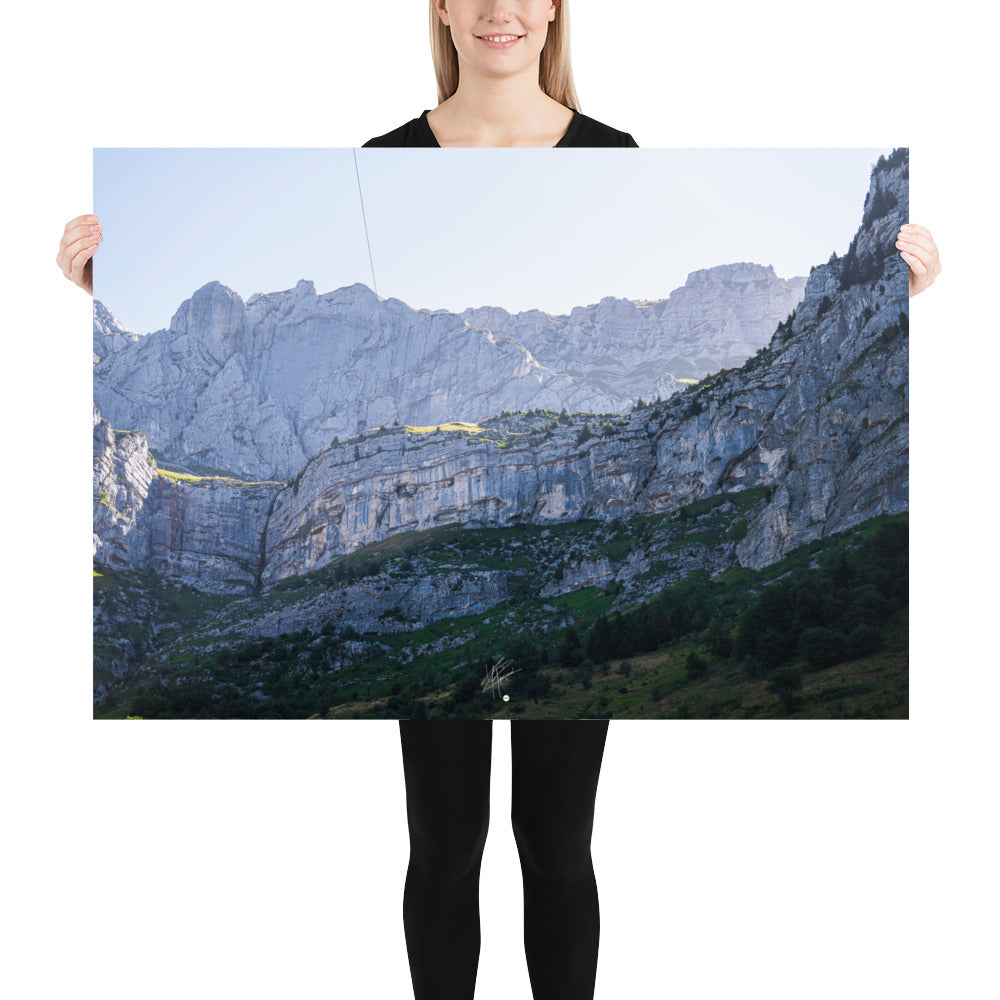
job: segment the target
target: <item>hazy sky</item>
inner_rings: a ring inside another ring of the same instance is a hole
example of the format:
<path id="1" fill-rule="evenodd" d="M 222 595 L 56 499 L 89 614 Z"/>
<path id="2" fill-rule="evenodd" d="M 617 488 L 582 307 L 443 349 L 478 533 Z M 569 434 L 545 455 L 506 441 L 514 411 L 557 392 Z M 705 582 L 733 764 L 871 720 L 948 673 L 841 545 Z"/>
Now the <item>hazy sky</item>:
<path id="1" fill-rule="evenodd" d="M 556 154 L 544 149 L 96 149 L 94 155 L 94 202 L 105 236 L 94 263 L 95 295 L 129 328 L 142 334 L 166 326 L 179 304 L 207 281 L 219 280 L 244 296 L 292 287 L 301 278 L 311 279 L 320 294 L 358 281 L 373 285 L 353 157 L 356 152 L 378 292 L 421 308 L 460 310 L 470 306 L 499 305 L 513 311 L 536 308 L 559 314 L 609 295 L 647 300 L 666 297 L 693 270 L 741 260 L 773 265 L 779 276 L 803 275 L 834 252 L 844 253 L 859 224 L 873 164 L 892 149 L 566 149 Z"/>

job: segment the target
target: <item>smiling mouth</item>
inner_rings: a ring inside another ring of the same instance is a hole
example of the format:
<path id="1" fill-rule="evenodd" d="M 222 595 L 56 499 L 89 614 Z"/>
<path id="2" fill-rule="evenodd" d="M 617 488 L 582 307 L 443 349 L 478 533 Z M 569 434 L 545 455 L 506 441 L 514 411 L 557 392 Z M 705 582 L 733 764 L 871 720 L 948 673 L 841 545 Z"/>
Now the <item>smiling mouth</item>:
<path id="1" fill-rule="evenodd" d="M 507 45 L 512 44 L 524 37 L 523 35 L 511 34 L 497 34 L 493 35 L 475 36 L 480 40 L 490 45 Z"/>

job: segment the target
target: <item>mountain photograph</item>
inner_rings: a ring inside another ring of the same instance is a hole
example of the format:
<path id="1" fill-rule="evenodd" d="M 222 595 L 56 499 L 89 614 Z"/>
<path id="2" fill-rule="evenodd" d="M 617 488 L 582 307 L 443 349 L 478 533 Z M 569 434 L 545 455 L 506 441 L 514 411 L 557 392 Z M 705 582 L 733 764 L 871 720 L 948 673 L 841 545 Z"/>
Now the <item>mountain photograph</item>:
<path id="1" fill-rule="evenodd" d="M 94 719 L 908 718 L 908 280 L 894 237 L 908 217 L 908 151 L 900 150 L 610 150 L 571 159 L 528 211 L 532 225 L 449 219 L 414 194 L 432 160 L 399 151 L 98 151 L 94 195 L 112 247 L 116 209 L 122 217 L 120 246 L 95 286 L 93 345 Z M 535 151 L 454 150 L 455 176 L 474 204 L 491 169 L 504 178 L 544 162 Z M 140 231 L 148 206 L 181 195 L 191 202 L 190 218 L 178 213 L 176 243 L 142 255 L 130 244 L 126 218 Z M 261 261 L 240 227 L 247 203 L 275 224 L 275 257 Z M 244 292 L 294 266 L 315 269 L 280 291 Z M 322 294 L 315 283 L 328 274 L 349 280 Z M 310 211 L 286 200 L 308 191 Z"/>

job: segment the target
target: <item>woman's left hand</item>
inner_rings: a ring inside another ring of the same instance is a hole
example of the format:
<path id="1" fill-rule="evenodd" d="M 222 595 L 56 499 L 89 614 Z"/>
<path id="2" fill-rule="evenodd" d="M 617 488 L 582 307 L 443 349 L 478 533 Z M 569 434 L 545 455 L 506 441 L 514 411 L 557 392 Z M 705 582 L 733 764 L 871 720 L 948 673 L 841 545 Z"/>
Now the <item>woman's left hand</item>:
<path id="1" fill-rule="evenodd" d="M 899 250 L 901 256 L 909 266 L 909 296 L 912 297 L 930 286 L 941 272 L 941 266 L 938 251 L 930 231 L 919 225 L 908 223 L 902 226 L 895 245 Z"/>

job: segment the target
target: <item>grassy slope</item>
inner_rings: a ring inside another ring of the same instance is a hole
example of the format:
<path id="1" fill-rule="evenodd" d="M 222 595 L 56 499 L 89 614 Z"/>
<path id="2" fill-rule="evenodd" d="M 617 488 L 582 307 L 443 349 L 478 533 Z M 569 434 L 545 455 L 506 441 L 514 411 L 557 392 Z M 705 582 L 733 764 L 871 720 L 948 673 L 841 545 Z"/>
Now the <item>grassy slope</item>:
<path id="1" fill-rule="evenodd" d="M 206 708 L 223 693 L 245 701 L 234 710 L 254 718 L 263 700 L 284 717 L 385 717 L 389 695 L 403 691 L 422 699 L 432 712 L 449 697 L 456 669 L 488 659 L 511 633 L 531 629 L 555 661 L 562 623 L 571 619 L 582 636 L 596 618 L 624 600 L 615 587 L 587 587 L 546 599 L 536 597 L 543 578 L 558 571 L 560 563 L 603 555 L 619 561 L 636 549 L 651 556 L 655 589 L 678 577 L 665 554 L 685 551 L 690 557 L 739 531 L 749 509 L 763 498 L 753 494 L 702 500 L 678 514 L 630 518 L 619 522 L 577 522 L 565 525 L 473 530 L 450 527 L 396 536 L 352 554 L 318 572 L 283 582 L 257 598 L 264 605 L 294 601 L 336 585 L 336 575 L 392 571 L 403 577 L 445 571 L 498 568 L 520 572 L 526 586 L 508 602 L 479 615 L 430 623 L 421 629 L 365 635 L 373 655 L 336 671 L 316 666 L 328 650 L 342 649 L 344 639 L 330 623 L 320 632 L 279 637 L 269 644 L 240 642 L 238 624 L 252 602 L 238 602 L 239 614 L 216 597 L 205 603 L 199 628 L 196 595 L 174 589 L 173 614 L 183 606 L 185 626 L 144 661 L 148 668 L 123 685 L 116 698 L 96 710 L 96 717 L 120 717 L 131 712 L 131 698 L 155 676 L 175 685 L 198 681 L 211 691 Z M 548 698 L 496 704 L 497 717 L 546 718 L 612 714 L 614 718 L 691 717 L 761 717 L 787 714 L 766 681 L 746 678 L 735 663 L 713 663 L 705 679 L 687 680 L 684 659 L 698 643 L 689 636 L 664 649 L 632 658 L 632 677 L 617 674 L 618 661 L 596 668 L 588 682 L 554 667 L 545 668 L 552 685 Z M 907 715 L 907 666 L 905 622 L 894 622 L 887 650 L 857 661 L 806 673 L 791 716 L 820 718 L 859 714 L 901 718 Z M 863 525 L 848 533 L 806 546 L 758 573 L 735 567 L 718 577 L 719 585 L 737 603 L 796 566 L 815 565 L 873 528 Z M 231 655 L 222 664 L 203 651 L 231 629 Z M 442 639 L 456 642 L 455 647 L 422 652 L 420 648 Z M 256 688 L 256 702 L 245 699 Z"/>

